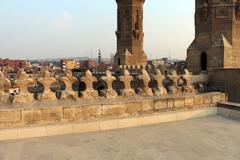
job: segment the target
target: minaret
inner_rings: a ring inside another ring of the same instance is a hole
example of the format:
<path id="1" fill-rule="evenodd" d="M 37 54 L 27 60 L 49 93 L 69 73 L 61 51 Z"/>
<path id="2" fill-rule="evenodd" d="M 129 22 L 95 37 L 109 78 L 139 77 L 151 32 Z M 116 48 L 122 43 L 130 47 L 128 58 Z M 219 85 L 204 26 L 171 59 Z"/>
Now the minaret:
<path id="1" fill-rule="evenodd" d="M 122 65 L 146 65 L 147 63 L 147 57 L 143 49 L 143 40 L 144 36 L 143 29 L 143 7 L 145 0 L 116 0 L 118 6 L 117 17 L 117 29 L 116 33 L 117 39 L 117 52 L 114 58 L 114 62 L 115 66 Z"/>
<path id="2" fill-rule="evenodd" d="M 203 72 L 210 72 L 215 69 L 232 68 L 240 67 L 240 0 L 195 0 L 196 5 L 195 14 L 195 38 L 194 40 L 188 49 L 187 54 L 187 60 L 188 68 L 191 72 L 196 73 Z"/>
<path id="3" fill-rule="evenodd" d="M 99 48 L 98 59 L 98 64 L 100 65 L 102 63 L 102 59 L 101 50 Z"/>

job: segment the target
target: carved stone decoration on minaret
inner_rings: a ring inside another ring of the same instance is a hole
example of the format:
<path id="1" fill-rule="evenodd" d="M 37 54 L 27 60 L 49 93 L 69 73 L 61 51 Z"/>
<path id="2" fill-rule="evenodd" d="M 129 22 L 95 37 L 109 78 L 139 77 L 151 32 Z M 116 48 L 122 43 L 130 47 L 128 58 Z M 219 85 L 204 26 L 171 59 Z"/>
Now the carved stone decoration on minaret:
<path id="1" fill-rule="evenodd" d="M 147 63 L 147 57 L 143 49 L 143 41 L 144 37 L 143 28 L 143 7 L 145 0 L 116 0 L 117 4 L 118 4 L 117 19 L 117 29 L 116 33 L 117 39 L 117 52 L 114 58 L 114 62 L 115 66 L 126 65 L 146 65 Z"/>

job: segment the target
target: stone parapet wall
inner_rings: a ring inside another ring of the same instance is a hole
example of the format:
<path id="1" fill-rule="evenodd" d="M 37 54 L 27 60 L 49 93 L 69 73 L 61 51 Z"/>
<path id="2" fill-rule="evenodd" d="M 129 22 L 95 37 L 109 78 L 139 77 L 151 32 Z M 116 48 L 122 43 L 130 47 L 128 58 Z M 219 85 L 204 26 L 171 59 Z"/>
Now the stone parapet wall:
<path id="1" fill-rule="evenodd" d="M 217 69 L 211 72 L 210 75 L 210 83 L 211 87 L 213 87 L 221 91 L 224 91 L 228 96 L 230 102 L 235 102 L 239 103 L 240 101 L 240 93 L 239 95 L 240 83 L 239 81 L 240 77 L 240 69 L 233 68 L 229 68 L 227 69 Z"/>
<path id="2" fill-rule="evenodd" d="M 90 120 L 113 118 L 125 118 L 131 116 L 157 113 L 161 112 L 174 111 L 184 109 L 192 109 L 202 107 L 208 107 L 215 106 L 219 102 L 223 102 L 227 99 L 224 93 L 213 92 L 215 93 L 209 93 L 196 95 L 174 96 L 159 97 L 155 96 L 149 97 L 136 97 L 131 100 L 127 99 L 123 99 L 112 101 L 100 101 L 86 103 L 72 104 L 64 104 L 50 107 L 46 106 L 36 107 L 38 106 L 30 107 L 26 107 L 7 109 L 0 109 L 0 129 L 7 128 L 21 127 L 25 126 L 42 125 L 62 123 L 75 122 L 80 122 Z"/>

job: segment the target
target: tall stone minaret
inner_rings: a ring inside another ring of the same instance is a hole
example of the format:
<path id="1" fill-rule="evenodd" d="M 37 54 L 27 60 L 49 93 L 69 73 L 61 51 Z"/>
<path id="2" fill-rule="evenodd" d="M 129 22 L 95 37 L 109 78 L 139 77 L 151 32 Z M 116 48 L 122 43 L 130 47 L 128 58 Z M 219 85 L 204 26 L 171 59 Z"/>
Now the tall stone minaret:
<path id="1" fill-rule="evenodd" d="M 117 39 L 117 52 L 114 58 L 114 62 L 115 66 L 122 65 L 146 65 L 147 63 L 147 57 L 143 49 L 143 40 L 144 36 L 143 29 L 143 7 L 145 0 L 116 0 L 118 6 L 117 17 L 117 29 L 116 33 Z"/>
<path id="2" fill-rule="evenodd" d="M 240 0 L 195 0 L 196 5 L 195 14 L 195 38 L 194 40 L 188 49 L 187 54 L 187 62 L 189 70 L 194 73 L 205 72 L 210 72 L 215 69 L 234 68 L 240 68 Z"/>

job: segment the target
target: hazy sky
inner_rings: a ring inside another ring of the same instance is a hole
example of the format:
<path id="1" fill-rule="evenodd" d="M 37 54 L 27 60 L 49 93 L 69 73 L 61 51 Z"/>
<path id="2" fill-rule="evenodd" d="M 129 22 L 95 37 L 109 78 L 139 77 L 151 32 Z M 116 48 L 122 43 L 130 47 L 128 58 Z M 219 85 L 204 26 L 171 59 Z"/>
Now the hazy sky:
<path id="1" fill-rule="evenodd" d="M 101 48 L 104 57 L 110 57 L 110 53 L 115 54 L 116 50 L 116 39 L 115 32 L 117 23 L 116 14 L 116 4 L 115 0 L 0 0 L 0 57 L 19 58 L 32 58 L 77 57 L 82 56 L 97 57 L 98 48 Z M 146 0 L 144 14 L 144 24 L 145 40 L 144 45 L 145 51 L 150 58 L 170 57 L 175 58 L 180 58 L 184 59 L 186 56 L 186 50 L 193 39 L 194 35 L 194 0 Z"/>

